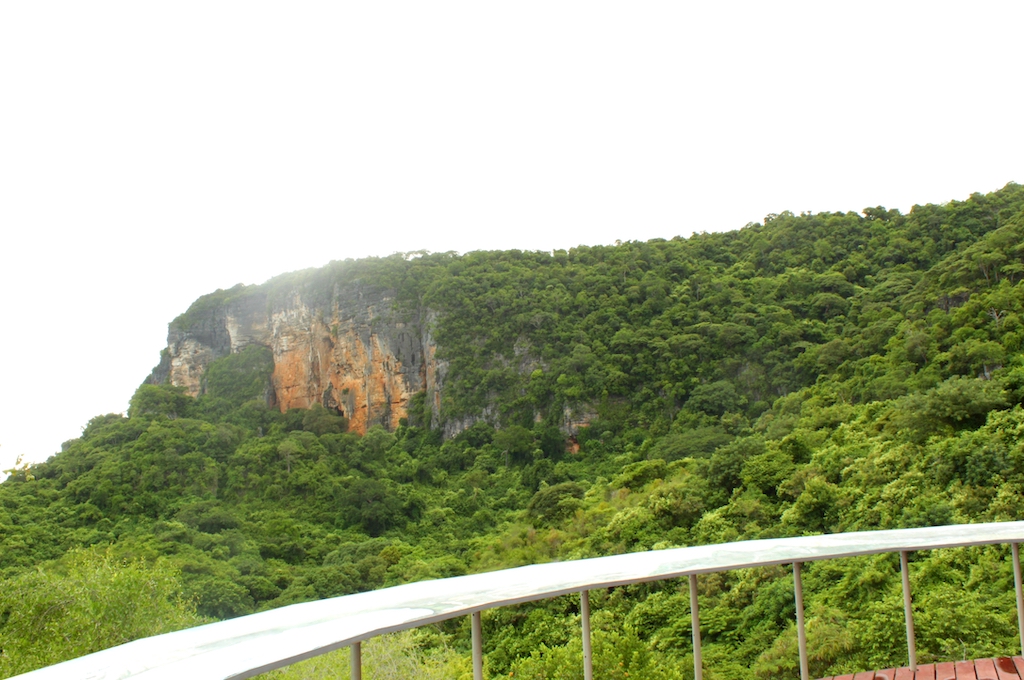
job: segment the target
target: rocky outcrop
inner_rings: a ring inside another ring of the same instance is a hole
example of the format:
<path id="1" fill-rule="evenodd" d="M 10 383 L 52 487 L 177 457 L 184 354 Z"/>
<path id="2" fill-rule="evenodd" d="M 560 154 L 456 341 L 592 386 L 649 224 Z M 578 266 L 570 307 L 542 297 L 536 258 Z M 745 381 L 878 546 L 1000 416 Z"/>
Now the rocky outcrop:
<path id="1" fill-rule="evenodd" d="M 318 403 L 348 418 L 351 430 L 362 434 L 375 423 L 393 430 L 407 414 L 411 397 L 425 390 L 437 426 L 445 364 L 436 359 L 436 346 L 429 334 L 434 315 L 426 310 L 398 311 L 389 292 L 354 284 L 335 287 L 328 299 L 322 296 L 310 301 L 299 290 L 273 302 L 262 288 L 234 289 L 234 295 L 202 299 L 169 327 L 168 346 L 148 381 L 184 387 L 193 397 L 204 393 L 204 374 L 211 361 L 255 343 L 272 349 L 274 361 L 270 401 L 283 411 L 293 408 L 306 408 Z"/>

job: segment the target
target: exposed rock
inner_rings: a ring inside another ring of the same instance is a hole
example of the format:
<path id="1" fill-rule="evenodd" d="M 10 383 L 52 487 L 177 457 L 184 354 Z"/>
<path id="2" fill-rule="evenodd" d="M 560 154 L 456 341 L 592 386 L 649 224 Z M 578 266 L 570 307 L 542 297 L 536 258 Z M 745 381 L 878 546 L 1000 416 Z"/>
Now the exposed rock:
<path id="1" fill-rule="evenodd" d="M 574 440 L 581 428 L 588 427 L 593 420 L 597 418 L 597 413 L 592 406 L 585 404 L 577 404 L 573 405 L 566 405 L 563 410 L 563 420 L 560 428 L 562 432 Z"/>
<path id="2" fill-rule="evenodd" d="M 450 439 L 467 430 L 478 422 L 485 422 L 495 427 L 498 426 L 497 418 L 493 407 L 485 407 L 481 414 L 464 416 L 460 418 L 449 418 L 444 422 L 442 431 L 444 439 Z"/>
<path id="3" fill-rule="evenodd" d="M 392 431 L 407 414 L 411 396 L 425 390 L 436 428 L 441 399 L 440 394 L 446 366 L 435 357 L 437 348 L 429 332 L 435 315 L 427 310 L 397 313 L 389 292 L 354 284 L 335 288 L 328 304 L 314 306 L 296 290 L 282 303 L 271 304 L 263 289 L 243 290 L 222 304 L 210 303 L 170 325 L 167 348 L 148 382 L 171 384 L 184 387 L 194 397 L 205 392 L 204 374 L 211 361 L 255 343 L 273 351 L 272 393 L 267 400 L 284 411 L 319 403 L 349 419 L 350 429 L 361 434 L 376 423 Z"/>

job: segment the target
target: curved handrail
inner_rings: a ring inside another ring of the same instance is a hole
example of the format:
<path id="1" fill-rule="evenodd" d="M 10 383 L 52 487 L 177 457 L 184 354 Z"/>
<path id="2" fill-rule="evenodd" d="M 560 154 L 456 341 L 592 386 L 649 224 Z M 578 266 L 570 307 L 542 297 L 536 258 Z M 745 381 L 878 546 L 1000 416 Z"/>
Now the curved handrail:
<path id="1" fill-rule="evenodd" d="M 662 550 L 529 566 L 410 584 L 300 604 L 138 640 L 16 677 L 30 680 L 81 678 L 104 680 L 113 678 L 215 680 L 247 678 L 380 635 L 426 625 L 488 609 L 600 588 L 736 569 L 884 553 L 991 544 L 1024 542 L 1024 521 L 821 535 L 747 541 Z"/>

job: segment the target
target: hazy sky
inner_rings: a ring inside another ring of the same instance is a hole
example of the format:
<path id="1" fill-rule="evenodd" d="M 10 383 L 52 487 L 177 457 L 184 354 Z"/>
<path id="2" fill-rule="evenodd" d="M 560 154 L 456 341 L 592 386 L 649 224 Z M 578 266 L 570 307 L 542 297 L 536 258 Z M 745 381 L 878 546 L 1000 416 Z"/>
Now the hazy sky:
<path id="1" fill-rule="evenodd" d="M 95 415 L 122 410 L 165 346 L 166 324 L 202 293 L 340 259 L 415 250 L 549 249 L 739 228 L 774 211 L 856 210 L 877 205 L 908 211 L 914 203 L 949 201 L 1024 179 L 1020 28 L 1024 23 L 1024 2 L 507 2 L 71 2 L 5 0 L 0 5 L 0 376 L 0 470 L 20 455 L 45 460 Z"/>

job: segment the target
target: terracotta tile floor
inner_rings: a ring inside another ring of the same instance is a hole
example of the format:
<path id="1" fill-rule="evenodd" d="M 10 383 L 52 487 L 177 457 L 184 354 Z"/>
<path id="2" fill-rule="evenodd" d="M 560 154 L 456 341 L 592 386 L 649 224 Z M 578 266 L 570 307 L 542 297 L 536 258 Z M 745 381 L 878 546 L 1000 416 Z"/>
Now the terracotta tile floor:
<path id="1" fill-rule="evenodd" d="M 821 680 L 1024 680 L 1024 658 L 1017 656 L 967 661 L 920 665 L 915 673 L 906 668 L 871 671 L 827 677 Z"/>

